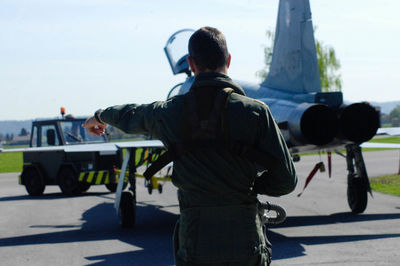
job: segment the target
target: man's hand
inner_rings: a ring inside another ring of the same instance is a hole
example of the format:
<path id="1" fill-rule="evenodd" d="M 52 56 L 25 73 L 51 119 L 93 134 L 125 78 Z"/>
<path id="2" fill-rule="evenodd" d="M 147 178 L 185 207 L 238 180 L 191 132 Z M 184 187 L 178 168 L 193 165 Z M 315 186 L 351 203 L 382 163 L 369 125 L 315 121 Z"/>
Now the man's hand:
<path id="1" fill-rule="evenodd" d="M 82 124 L 82 127 L 87 129 L 89 133 L 96 137 L 104 134 L 107 125 L 102 123 L 99 123 L 94 116 L 90 117 L 85 121 L 85 124 Z"/>

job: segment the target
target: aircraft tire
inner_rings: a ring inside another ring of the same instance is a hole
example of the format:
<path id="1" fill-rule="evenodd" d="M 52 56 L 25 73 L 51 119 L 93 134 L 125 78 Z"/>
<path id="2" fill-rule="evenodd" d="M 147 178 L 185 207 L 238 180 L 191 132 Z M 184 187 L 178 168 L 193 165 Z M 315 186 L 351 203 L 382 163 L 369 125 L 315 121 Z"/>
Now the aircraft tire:
<path id="1" fill-rule="evenodd" d="M 121 198 L 119 210 L 119 215 L 120 223 L 123 228 L 129 228 L 134 226 L 135 224 L 135 220 L 136 204 L 134 196 L 132 191 L 125 191 L 121 193 Z"/>
<path id="2" fill-rule="evenodd" d="M 368 198 L 368 192 L 365 180 L 362 178 L 357 177 L 351 176 L 348 181 L 347 194 L 347 198 L 349 206 L 352 212 L 356 214 L 364 212 L 367 206 Z"/>
<path id="3" fill-rule="evenodd" d="M 26 169 L 25 169 L 22 174 L 23 182 L 25 186 L 26 190 L 30 196 L 38 196 L 42 195 L 45 189 L 45 185 L 43 177 L 40 174 L 37 169 L 31 167 Z"/>
<path id="4" fill-rule="evenodd" d="M 83 192 L 81 184 L 78 180 L 78 177 L 73 168 L 68 166 L 65 166 L 60 169 L 58 176 L 58 183 L 61 190 L 63 194 L 70 196 L 71 195 L 75 195 L 79 194 Z"/>

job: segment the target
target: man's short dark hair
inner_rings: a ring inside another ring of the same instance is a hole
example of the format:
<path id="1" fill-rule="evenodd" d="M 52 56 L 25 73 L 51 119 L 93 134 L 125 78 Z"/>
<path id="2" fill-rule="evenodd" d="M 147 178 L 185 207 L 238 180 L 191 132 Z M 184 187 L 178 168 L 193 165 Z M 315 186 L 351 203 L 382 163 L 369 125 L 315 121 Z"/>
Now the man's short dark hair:
<path id="1" fill-rule="evenodd" d="M 194 33 L 190 38 L 188 47 L 189 55 L 194 61 L 199 70 L 200 71 L 204 71 L 207 69 L 212 71 L 224 66 L 227 64 L 229 56 L 225 37 L 218 29 L 211 27 L 202 27 Z"/>

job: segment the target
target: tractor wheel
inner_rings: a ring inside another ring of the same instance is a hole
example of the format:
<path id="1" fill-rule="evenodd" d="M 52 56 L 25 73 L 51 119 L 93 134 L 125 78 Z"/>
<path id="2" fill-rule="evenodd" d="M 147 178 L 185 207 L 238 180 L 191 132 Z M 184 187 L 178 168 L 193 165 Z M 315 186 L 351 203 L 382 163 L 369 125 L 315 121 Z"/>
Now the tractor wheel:
<path id="1" fill-rule="evenodd" d="M 82 190 L 81 184 L 78 179 L 78 175 L 75 172 L 71 167 L 62 167 L 58 175 L 58 183 L 61 190 L 63 194 L 68 195 L 74 195 L 79 194 L 83 191 Z"/>
<path id="2" fill-rule="evenodd" d="M 28 168 L 23 171 L 22 175 L 22 179 L 24 184 L 27 191 L 30 196 L 39 196 L 43 194 L 45 187 L 44 179 L 43 178 L 40 174 L 37 169 L 33 168 Z"/>
<path id="3" fill-rule="evenodd" d="M 123 228 L 126 228 L 133 227 L 135 223 L 135 217 L 136 209 L 135 211 L 136 205 L 135 207 L 136 204 L 134 196 L 132 191 L 123 191 L 121 195 L 120 205 L 119 210 L 119 215 L 120 223 Z"/>
<path id="4" fill-rule="evenodd" d="M 90 188 L 91 184 L 84 182 L 79 182 L 79 186 L 78 189 L 80 192 L 81 193 L 85 192 Z"/>
<path id="5" fill-rule="evenodd" d="M 367 187 L 365 183 L 367 183 L 361 178 L 357 178 L 353 176 L 348 180 L 347 194 L 347 198 L 349 206 L 352 212 L 356 214 L 361 213 L 365 210 L 367 205 L 368 199 L 367 193 L 368 193 Z"/>

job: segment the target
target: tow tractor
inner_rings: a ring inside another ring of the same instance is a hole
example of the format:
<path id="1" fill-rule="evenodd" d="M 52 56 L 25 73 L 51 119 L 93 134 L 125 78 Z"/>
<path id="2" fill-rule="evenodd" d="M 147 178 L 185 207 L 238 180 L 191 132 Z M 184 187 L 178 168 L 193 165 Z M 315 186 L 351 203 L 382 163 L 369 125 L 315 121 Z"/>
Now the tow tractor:
<path id="1" fill-rule="evenodd" d="M 19 184 L 24 185 L 29 195 L 34 196 L 42 195 L 47 185 L 58 185 L 64 195 L 75 195 L 87 191 L 91 185 L 105 185 L 109 191 L 115 192 L 118 180 L 115 176 L 114 169 L 120 168 L 122 160 L 122 151 L 108 141 L 107 136 L 94 137 L 85 130 L 81 125 L 85 122 L 85 118 L 75 118 L 70 115 L 65 115 L 65 109 L 61 108 L 62 118 L 33 121 L 31 131 L 30 148 L 26 148 L 7 150 L 3 150 L 0 152 L 12 152 L 23 151 L 23 169 L 19 179 Z"/>
<path id="2" fill-rule="evenodd" d="M 58 185 L 64 195 L 75 195 L 85 192 L 93 185 L 105 185 L 110 192 L 117 192 L 115 205 L 122 227 L 130 227 L 134 225 L 135 221 L 136 189 L 136 178 L 144 178 L 140 172 L 158 158 L 165 150 L 163 144 L 157 140 L 132 141 L 128 142 L 109 142 L 107 134 L 99 137 L 95 137 L 88 133 L 82 126 L 86 118 L 75 118 L 70 115 L 65 115 L 65 109 L 61 108 L 61 118 L 33 121 L 29 148 L 5 149 L 0 149 L 0 153 L 23 152 L 23 170 L 19 177 L 19 184 L 24 185 L 30 196 L 39 196 L 43 194 L 46 186 L 53 185 Z M 164 176 L 158 175 L 144 182 L 149 194 L 155 190 L 162 194 L 164 182 L 171 181 L 172 164 L 163 170 Z M 128 191 L 122 191 L 130 184 Z"/>

